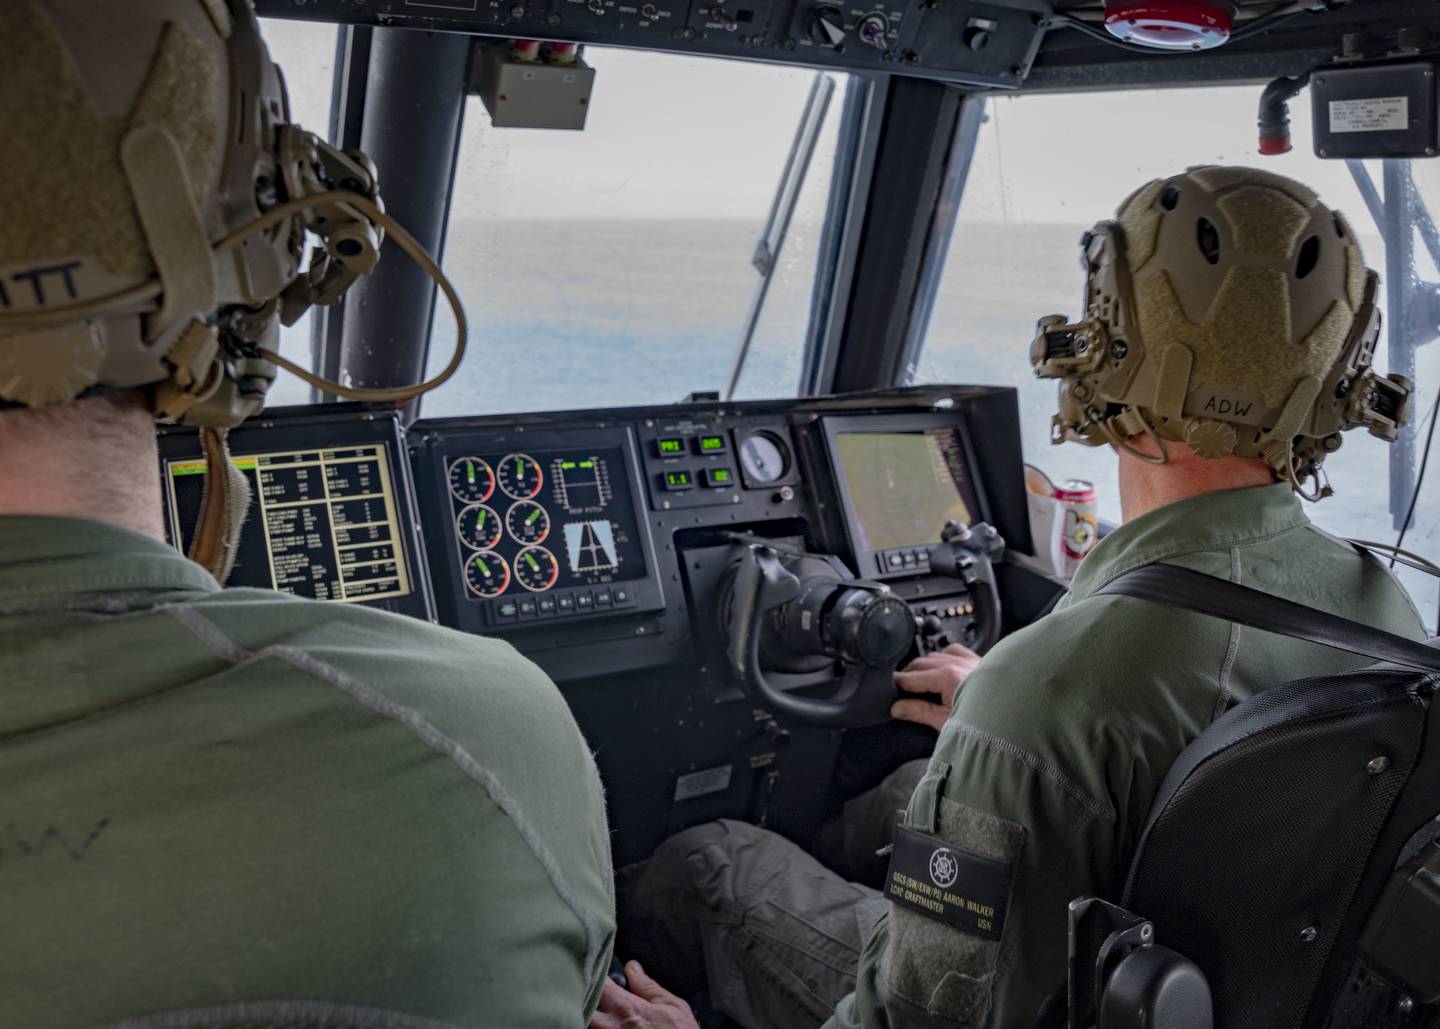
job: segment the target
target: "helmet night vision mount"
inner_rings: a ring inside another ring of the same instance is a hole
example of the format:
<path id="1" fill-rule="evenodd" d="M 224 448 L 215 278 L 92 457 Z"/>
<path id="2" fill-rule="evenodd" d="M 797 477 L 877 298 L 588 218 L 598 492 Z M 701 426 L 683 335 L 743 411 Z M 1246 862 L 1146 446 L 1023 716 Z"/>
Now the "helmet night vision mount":
<path id="1" fill-rule="evenodd" d="M 1367 269 L 1350 225 L 1305 186 L 1281 176 L 1246 168 L 1203 167 L 1143 186 L 1122 204 L 1115 220 L 1100 223 L 1082 238 L 1082 267 L 1087 277 L 1084 319 L 1075 323 L 1058 314 L 1041 319 L 1029 354 L 1036 376 L 1060 380 L 1059 411 L 1052 423 L 1052 441 L 1115 446 L 1153 464 L 1168 461 L 1167 441 L 1186 444 L 1204 459 L 1234 455 L 1261 459 L 1308 500 L 1332 494 L 1320 471 L 1326 455 L 1340 449 L 1342 431 L 1359 426 L 1390 442 L 1408 418 L 1412 382 L 1400 375 L 1380 376 L 1371 368 L 1380 328 L 1376 273 Z M 1149 436 L 1159 453 L 1144 454 L 1130 441 Z"/>
<path id="2" fill-rule="evenodd" d="M 344 399 L 404 404 L 450 378 L 464 354 L 467 328 L 459 296 L 423 247 L 383 210 L 374 166 L 362 152 L 340 150 L 291 123 L 283 76 L 267 53 L 250 0 L 163 0 L 97 5 L 86 0 L 8 0 L 0 6 L 0 36 L 7 44 L 0 80 L 10 119 L 0 170 L 0 223 L 0 407 L 59 406 L 93 394 L 150 388 L 150 405 L 158 417 L 201 427 L 210 468 L 192 557 L 224 580 L 248 499 L 247 485 L 229 461 L 223 433 L 259 411 L 279 368 Z M 278 354 L 279 326 L 294 324 L 312 304 L 331 305 L 375 266 L 386 234 L 437 282 L 456 314 L 456 353 L 439 376 L 418 385 L 386 389 L 353 389 L 320 378 Z M 305 261 L 308 238 L 319 239 Z"/>

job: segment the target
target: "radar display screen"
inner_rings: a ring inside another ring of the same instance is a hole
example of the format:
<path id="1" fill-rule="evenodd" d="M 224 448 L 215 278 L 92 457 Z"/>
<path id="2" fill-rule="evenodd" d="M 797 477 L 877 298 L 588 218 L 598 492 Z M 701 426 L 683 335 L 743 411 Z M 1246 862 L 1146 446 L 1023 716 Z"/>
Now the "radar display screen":
<path id="1" fill-rule="evenodd" d="M 842 466 L 863 549 L 874 552 L 896 548 L 938 544 L 942 529 L 949 520 L 970 525 L 980 514 L 959 433 L 951 426 L 920 431 L 898 432 L 838 432 L 835 438 L 839 461 Z"/>
<path id="2" fill-rule="evenodd" d="M 524 452 L 452 454 L 445 459 L 456 538 L 459 544 L 462 577 L 470 599 L 521 597 L 646 578 L 647 572 L 630 492 L 625 486 L 626 464 L 620 448 L 598 448 L 592 451 L 533 450 Z"/>
<path id="3" fill-rule="evenodd" d="M 250 482 L 253 499 L 230 584 L 273 589 L 308 598 L 344 602 L 369 602 L 408 596 L 413 592 L 397 510 L 394 480 L 386 445 L 358 445 L 341 447 L 239 454 L 231 460 Z M 205 477 L 204 460 L 167 460 L 164 465 L 171 538 L 185 552 L 199 513 Z"/>

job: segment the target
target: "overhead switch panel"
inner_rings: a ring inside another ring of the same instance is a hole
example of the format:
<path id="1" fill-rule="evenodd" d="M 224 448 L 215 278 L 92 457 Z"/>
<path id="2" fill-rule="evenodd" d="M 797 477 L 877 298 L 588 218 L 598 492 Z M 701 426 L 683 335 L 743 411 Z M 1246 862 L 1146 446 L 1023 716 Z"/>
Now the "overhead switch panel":
<path id="1" fill-rule="evenodd" d="M 260 15 L 337 21 L 525 40 L 545 40 L 759 60 L 859 72 L 884 72 L 981 86 L 1018 87 L 1023 83 L 1037 52 L 1051 6 L 1049 0 L 304 0 L 255 0 Z M 543 56 L 529 77 L 511 52 L 503 48 L 478 66 L 476 85 L 498 125 L 574 128 L 586 67 L 577 63 L 574 80 L 552 76 Z"/>

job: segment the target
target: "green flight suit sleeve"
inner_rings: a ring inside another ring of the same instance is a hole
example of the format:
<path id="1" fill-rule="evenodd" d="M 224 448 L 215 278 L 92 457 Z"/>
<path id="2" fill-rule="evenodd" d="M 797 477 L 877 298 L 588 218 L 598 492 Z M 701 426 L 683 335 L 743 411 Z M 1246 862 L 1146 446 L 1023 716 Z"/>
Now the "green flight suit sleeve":
<path id="1" fill-rule="evenodd" d="M 1076 794 L 1052 774 L 1042 758 L 953 720 L 932 759 L 927 779 L 906 811 L 905 825 L 928 832 L 944 844 L 1011 865 L 1011 891 L 998 942 L 969 933 L 893 903 L 862 954 L 856 993 L 838 1007 L 834 1025 L 892 1029 L 939 1026 L 1029 1026 L 1044 999 L 1064 984 L 1067 906 L 1071 899 L 1095 890 L 1113 851 L 1114 818 L 1102 806 Z"/>
<path id="2" fill-rule="evenodd" d="M 1128 719 L 1091 708 L 1093 670 L 1078 684 L 1069 664 L 1054 657 L 1065 652 L 1064 636 L 1083 627 L 1063 615 L 1047 620 L 1047 649 L 1036 646 L 1036 627 L 1017 633 L 994 651 L 961 691 L 921 784 L 907 808 L 903 824 L 934 837 L 941 844 L 1010 866 L 1010 892 L 998 940 L 991 940 L 894 903 L 867 943 L 860 964 L 856 992 L 840 1003 L 831 1024 L 837 1029 L 910 1029 L 914 1027 L 1031 1026 L 1042 1003 L 1065 984 L 1068 902 L 1087 893 L 1110 893 L 1112 872 L 1128 844 L 1122 811 L 1147 801 L 1155 786 L 1148 746 L 1138 745 Z M 1104 659 L 1087 663 L 1091 669 L 1106 667 Z"/>

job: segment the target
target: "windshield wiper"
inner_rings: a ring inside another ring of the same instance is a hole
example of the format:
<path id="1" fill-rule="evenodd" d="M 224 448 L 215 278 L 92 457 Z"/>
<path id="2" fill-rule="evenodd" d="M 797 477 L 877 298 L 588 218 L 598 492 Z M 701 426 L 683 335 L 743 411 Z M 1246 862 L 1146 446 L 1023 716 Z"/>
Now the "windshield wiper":
<path id="1" fill-rule="evenodd" d="M 733 399 L 754 339 L 768 293 L 800 194 L 806 178 L 835 89 L 834 78 L 819 71 L 811 85 L 767 220 L 758 240 L 750 263 L 760 275 L 722 397 L 726 401 Z"/>

